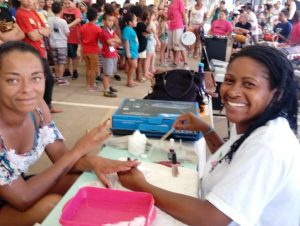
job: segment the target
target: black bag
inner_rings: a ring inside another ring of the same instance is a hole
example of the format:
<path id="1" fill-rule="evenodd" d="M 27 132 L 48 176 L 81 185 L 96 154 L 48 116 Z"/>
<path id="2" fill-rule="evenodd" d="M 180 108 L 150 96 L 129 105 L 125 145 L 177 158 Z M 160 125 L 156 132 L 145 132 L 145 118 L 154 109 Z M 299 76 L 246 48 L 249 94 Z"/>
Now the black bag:
<path id="1" fill-rule="evenodd" d="M 200 108 L 204 104 L 203 99 L 203 95 L 204 91 L 203 86 L 203 81 L 204 75 L 201 73 L 187 70 L 179 69 L 175 69 L 177 70 L 172 70 L 156 74 L 155 75 L 155 83 L 152 92 L 143 98 L 146 99 L 166 100 L 183 101 L 189 101 L 198 102 Z"/>

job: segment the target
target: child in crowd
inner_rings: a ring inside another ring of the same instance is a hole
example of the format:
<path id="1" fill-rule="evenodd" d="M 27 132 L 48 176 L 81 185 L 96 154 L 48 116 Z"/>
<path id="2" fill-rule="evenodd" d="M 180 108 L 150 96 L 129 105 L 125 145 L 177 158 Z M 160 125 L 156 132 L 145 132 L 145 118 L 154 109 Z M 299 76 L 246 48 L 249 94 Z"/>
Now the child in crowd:
<path id="1" fill-rule="evenodd" d="M 35 0 L 34 6 L 33 9 L 37 11 L 38 14 L 41 19 L 45 24 L 48 28 L 47 17 L 47 11 L 44 10 L 45 2 L 44 0 Z"/>
<path id="2" fill-rule="evenodd" d="M 167 17 L 163 14 L 162 13 L 159 17 L 158 38 L 159 36 L 160 44 L 160 62 L 161 66 L 166 66 L 166 51 L 168 43 L 168 30 Z"/>
<path id="3" fill-rule="evenodd" d="M 118 96 L 114 93 L 118 91 L 110 85 L 110 76 L 112 76 L 116 74 L 117 68 L 118 54 L 116 48 L 117 46 L 121 44 L 121 40 L 120 39 L 112 28 L 114 23 L 114 16 L 106 13 L 103 16 L 103 24 L 104 26 L 101 33 L 100 38 L 102 44 L 103 74 L 102 79 L 104 90 L 104 96 L 109 97 L 116 97 Z"/>
<path id="4" fill-rule="evenodd" d="M 147 9 L 143 9 L 140 7 L 141 10 L 143 10 L 141 14 L 142 14 L 141 17 L 137 17 L 138 21 L 137 25 L 134 29 L 136 32 L 138 39 L 139 44 L 138 53 L 138 65 L 136 75 L 136 80 L 140 82 L 142 82 L 146 81 L 146 78 L 150 79 L 150 75 L 149 77 L 145 70 L 146 56 L 147 39 L 147 35 L 149 34 L 147 31 L 147 25 L 149 18 L 149 12 Z"/>
<path id="5" fill-rule="evenodd" d="M 126 25 L 124 29 L 123 28 L 122 38 L 123 50 L 123 54 L 126 58 L 126 66 L 127 82 L 127 86 L 129 87 L 133 87 L 137 85 L 137 84 L 133 79 L 133 74 L 136 70 L 137 66 L 138 50 L 139 45 L 136 33 L 132 27 L 136 27 L 137 23 L 137 18 L 134 14 L 128 13 L 124 16 L 124 21 Z"/>
<path id="6" fill-rule="evenodd" d="M 119 21 L 117 17 L 116 18 L 114 11 L 115 13 L 115 10 L 112 5 L 113 4 L 106 3 L 104 6 L 104 12 L 108 14 L 113 16 L 113 27 L 112 27 L 118 36 L 121 37 L 121 31 L 119 25 Z"/>
<path id="7" fill-rule="evenodd" d="M 102 57 L 101 50 L 102 46 L 100 41 L 98 44 L 99 48 L 98 61 L 98 70 L 95 83 L 96 82 L 98 85 L 102 80 L 102 75 L 101 77 L 102 71 Z M 97 27 L 98 26 L 101 27 L 102 25 L 103 12 L 102 11 L 103 5 L 102 7 L 99 5 L 95 3 L 91 5 L 91 9 L 92 7 L 97 13 L 97 19 L 95 23 Z"/>
<path id="8" fill-rule="evenodd" d="M 114 9 L 114 15 L 119 21 L 120 16 L 120 12 L 121 6 L 120 4 L 115 4 Z"/>
<path id="9" fill-rule="evenodd" d="M 80 30 L 81 14 L 80 10 L 76 7 L 74 0 L 63 0 L 64 7 L 63 12 L 63 17 L 67 22 L 69 26 L 70 30 L 70 34 L 68 38 L 68 58 L 66 68 L 64 75 L 65 76 L 71 76 L 70 70 L 70 61 L 72 61 L 73 70 L 72 79 L 76 79 L 78 78 L 78 74 L 77 70 L 78 64 L 77 50 L 80 43 Z"/>
<path id="10" fill-rule="evenodd" d="M 50 39 L 50 44 L 52 56 L 53 57 L 55 76 L 57 85 L 65 85 L 69 84 L 69 82 L 63 78 L 63 75 L 65 68 L 67 57 L 67 42 L 68 36 L 70 31 L 67 22 L 63 19 L 61 18 L 62 14 L 62 7 L 60 3 L 56 2 L 55 1 L 52 5 L 52 10 L 55 15 L 55 17 L 50 17 L 48 20 L 49 27 L 51 32 Z"/>
<path id="11" fill-rule="evenodd" d="M 40 18 L 44 23 L 47 26 L 45 27 L 49 27 L 47 19 L 48 18 L 48 14 L 46 10 L 44 10 L 45 4 L 45 0 L 35 0 L 33 9 L 37 12 Z M 53 60 L 52 54 L 50 48 L 49 37 L 45 37 L 45 35 L 43 38 L 44 44 L 46 51 L 47 56 L 46 57 L 49 65 L 52 66 L 54 65 Z"/>
<path id="12" fill-rule="evenodd" d="M 289 13 L 288 10 L 284 9 L 279 14 L 279 22 L 276 26 L 275 24 L 273 31 L 278 34 L 278 43 L 287 42 L 289 36 L 292 29 L 292 25 L 288 20 Z"/>
<path id="13" fill-rule="evenodd" d="M 51 17 L 54 17 L 55 16 L 52 10 L 52 8 L 53 0 L 45 0 L 45 4 L 44 9 L 47 13 L 47 19 Z"/>
<path id="14" fill-rule="evenodd" d="M 98 56 L 99 52 L 98 41 L 100 40 L 101 28 L 95 25 L 95 23 L 97 19 L 97 12 L 94 8 L 89 8 L 87 12 L 87 18 L 89 22 L 83 25 L 80 29 L 82 49 L 82 55 L 85 62 L 86 68 L 86 77 L 87 87 L 89 91 L 96 91 L 98 90 L 96 86 L 94 84 L 96 76 L 98 72 Z"/>
<path id="15" fill-rule="evenodd" d="M 146 56 L 145 71 L 146 75 L 148 75 L 148 77 L 153 77 L 153 72 L 154 74 L 156 70 L 154 64 L 155 66 L 155 60 L 156 52 L 155 54 L 156 44 L 159 48 L 160 42 L 157 36 L 157 30 L 155 22 L 156 20 L 156 12 L 154 8 L 149 8 L 149 23 L 147 27 L 147 31 L 150 33 L 147 38 L 147 46 L 146 50 L 147 52 Z"/>
<path id="16" fill-rule="evenodd" d="M 119 38 L 121 38 L 121 32 L 119 24 L 119 20 L 115 15 L 115 11 L 114 6 L 117 4 L 113 4 L 113 1 L 111 4 L 107 3 L 104 6 L 104 13 L 106 13 L 113 16 L 113 24 L 112 29 L 115 31 Z M 121 79 L 120 75 L 116 74 L 115 73 L 114 77 L 117 81 L 121 81 Z M 105 27 L 104 26 L 103 21 L 102 24 L 101 28 Z"/>
<path id="17" fill-rule="evenodd" d="M 81 21 L 81 25 L 82 25 L 88 22 L 87 15 L 86 16 L 88 7 L 87 4 L 85 2 L 81 2 L 79 3 L 78 4 L 78 8 L 80 9 L 81 13 L 82 20 Z"/>

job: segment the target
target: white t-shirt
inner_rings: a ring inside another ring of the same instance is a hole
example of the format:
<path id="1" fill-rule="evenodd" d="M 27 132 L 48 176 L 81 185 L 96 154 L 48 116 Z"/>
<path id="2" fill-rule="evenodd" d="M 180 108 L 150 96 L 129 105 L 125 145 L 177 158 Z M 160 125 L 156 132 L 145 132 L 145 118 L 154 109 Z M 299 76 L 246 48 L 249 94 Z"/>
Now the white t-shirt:
<path id="1" fill-rule="evenodd" d="M 291 1 L 290 3 L 289 10 L 289 18 L 287 19 L 292 20 L 295 13 L 297 9 L 297 7 L 295 1 Z"/>
<path id="2" fill-rule="evenodd" d="M 278 19 L 278 17 L 283 8 L 281 5 L 278 9 L 274 7 L 272 11 L 272 15 L 277 19 Z"/>
<path id="3" fill-rule="evenodd" d="M 51 48 L 67 48 L 67 35 L 68 35 L 70 31 L 67 22 L 63 19 L 55 16 L 53 17 L 49 17 L 48 20 L 49 27 L 51 31 L 51 34 L 49 39 Z"/>
<path id="4" fill-rule="evenodd" d="M 198 25 L 203 23 L 205 13 L 207 13 L 207 8 L 204 6 L 202 6 L 200 10 L 195 9 L 195 5 L 193 5 L 192 7 L 191 5 L 190 12 L 190 23 L 193 25 Z"/>
<path id="5" fill-rule="evenodd" d="M 252 11 L 248 13 L 248 22 L 251 23 L 251 31 L 253 35 L 258 35 L 259 33 L 258 22 L 257 17 L 254 12 L 253 13 Z"/>
<path id="6" fill-rule="evenodd" d="M 291 130 L 286 119 L 280 117 L 269 122 L 264 126 L 257 129 L 244 141 L 238 150 L 234 155 L 230 165 L 227 161 L 217 162 L 230 151 L 230 146 L 242 135 L 237 135 L 224 144 L 218 151 L 211 156 L 207 162 L 200 188 L 201 192 L 201 197 L 207 200 L 226 215 L 234 221 L 229 226 L 241 225 L 244 226 L 299 226 L 300 208 L 300 145 L 298 140 Z M 214 164 L 215 168 L 211 170 Z"/>

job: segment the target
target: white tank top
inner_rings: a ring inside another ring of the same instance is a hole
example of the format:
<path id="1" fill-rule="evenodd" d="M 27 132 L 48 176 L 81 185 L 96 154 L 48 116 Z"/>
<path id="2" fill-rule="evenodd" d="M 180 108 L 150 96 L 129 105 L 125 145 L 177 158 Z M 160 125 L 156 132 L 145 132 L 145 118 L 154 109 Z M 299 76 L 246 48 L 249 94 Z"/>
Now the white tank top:
<path id="1" fill-rule="evenodd" d="M 190 14 L 190 23 L 193 25 L 198 25 L 203 23 L 204 15 L 207 11 L 206 7 L 204 6 L 202 6 L 200 10 L 195 9 L 195 5 L 193 5 L 190 10 L 191 11 Z"/>

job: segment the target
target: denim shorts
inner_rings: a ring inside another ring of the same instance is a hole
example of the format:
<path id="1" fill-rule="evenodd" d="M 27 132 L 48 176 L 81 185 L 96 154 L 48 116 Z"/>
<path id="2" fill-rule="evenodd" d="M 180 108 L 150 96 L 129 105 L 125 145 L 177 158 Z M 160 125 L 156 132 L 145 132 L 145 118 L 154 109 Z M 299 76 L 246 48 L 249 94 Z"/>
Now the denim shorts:
<path id="1" fill-rule="evenodd" d="M 69 44 L 67 44 L 68 50 L 68 57 L 72 59 L 73 59 L 77 58 L 77 54 L 78 44 L 67 43 Z"/>

